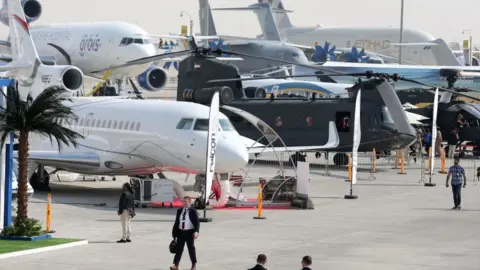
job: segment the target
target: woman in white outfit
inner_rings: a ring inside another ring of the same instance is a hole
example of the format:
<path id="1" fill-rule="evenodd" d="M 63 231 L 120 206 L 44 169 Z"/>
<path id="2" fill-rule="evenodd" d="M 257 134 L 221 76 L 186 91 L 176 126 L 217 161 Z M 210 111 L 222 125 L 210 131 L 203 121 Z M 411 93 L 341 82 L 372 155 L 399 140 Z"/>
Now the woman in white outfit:
<path id="1" fill-rule="evenodd" d="M 123 184 L 122 189 L 122 194 L 119 201 L 118 216 L 119 214 L 122 226 L 122 236 L 121 240 L 118 240 L 117 243 L 122 243 L 131 242 L 131 219 L 135 216 L 135 212 L 134 193 L 131 186 L 128 182 Z"/>

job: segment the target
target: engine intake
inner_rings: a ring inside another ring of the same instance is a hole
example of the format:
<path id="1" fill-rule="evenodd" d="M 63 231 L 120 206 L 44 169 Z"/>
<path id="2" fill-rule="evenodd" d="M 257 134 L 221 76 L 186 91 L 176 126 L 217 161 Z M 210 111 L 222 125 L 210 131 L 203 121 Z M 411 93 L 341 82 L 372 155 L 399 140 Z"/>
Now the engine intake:
<path id="1" fill-rule="evenodd" d="M 24 13 L 27 23 L 30 23 L 35 21 L 39 19 L 42 13 L 42 6 L 40 2 L 36 0 L 22 0 L 21 2 L 24 12 Z M 5 3 L 0 10 L 0 20 L 4 25 L 9 26 L 8 9 L 8 7 L 5 0 L 4 4 Z"/>
<path id="2" fill-rule="evenodd" d="M 167 81 L 167 75 L 165 71 L 165 70 L 156 66 L 151 66 L 151 67 L 141 74 L 137 76 L 137 80 L 140 86 L 145 90 L 155 92 L 161 90 L 165 85 Z"/>
<path id="3" fill-rule="evenodd" d="M 23 0 L 22 3 L 25 16 L 28 23 L 35 21 L 40 18 L 40 17 L 42 13 L 42 6 L 39 1 L 35 0 Z"/>
<path id="4" fill-rule="evenodd" d="M 71 67 L 69 67 L 64 70 L 61 77 L 61 81 L 63 85 L 63 88 L 70 91 L 75 91 L 80 90 L 80 89 L 83 85 L 83 72 L 77 68 Z"/>

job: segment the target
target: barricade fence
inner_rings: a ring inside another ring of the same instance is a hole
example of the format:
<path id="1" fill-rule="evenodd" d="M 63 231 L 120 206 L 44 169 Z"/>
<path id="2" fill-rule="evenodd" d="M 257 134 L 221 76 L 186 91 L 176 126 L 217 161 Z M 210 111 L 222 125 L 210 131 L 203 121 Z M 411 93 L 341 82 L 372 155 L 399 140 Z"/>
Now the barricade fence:
<path id="1" fill-rule="evenodd" d="M 250 164 L 254 167 L 263 167 L 282 168 L 293 170 L 292 161 L 304 161 L 310 163 L 310 169 L 316 172 L 320 172 L 324 175 L 329 176 L 334 171 L 341 171 L 348 172 L 348 165 L 351 158 L 351 153 L 322 152 L 310 152 L 295 156 L 295 153 L 289 153 L 283 152 L 275 154 L 271 153 L 263 153 L 257 156 L 253 155 L 250 156 Z M 429 155 L 424 152 L 422 156 L 413 154 L 408 150 L 403 149 L 396 151 L 391 151 L 391 154 L 380 153 L 372 154 L 375 152 L 358 153 L 357 171 L 363 174 L 366 172 L 373 176 L 376 172 L 385 172 L 394 170 L 400 172 L 402 169 L 402 150 L 404 153 L 404 171 L 418 171 L 419 178 L 425 173 L 428 178 L 429 173 L 430 163 Z M 470 156 L 460 158 L 460 165 L 465 168 L 467 179 L 478 181 L 477 176 L 477 170 L 480 166 L 480 158 Z M 443 149 L 441 155 L 436 155 L 434 159 L 434 174 L 447 173 L 450 166 L 454 165 L 454 159 L 445 157 Z"/>

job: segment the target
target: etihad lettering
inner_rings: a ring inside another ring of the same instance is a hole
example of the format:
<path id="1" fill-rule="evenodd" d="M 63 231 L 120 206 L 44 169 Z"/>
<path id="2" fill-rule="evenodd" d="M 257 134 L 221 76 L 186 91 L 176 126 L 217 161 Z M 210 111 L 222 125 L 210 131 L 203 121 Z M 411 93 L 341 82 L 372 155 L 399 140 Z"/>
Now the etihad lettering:
<path id="1" fill-rule="evenodd" d="M 79 52 L 82 57 L 86 51 L 90 52 L 95 51 L 96 53 L 101 46 L 101 41 L 99 37 L 98 39 L 99 33 L 95 34 L 86 35 L 82 36 L 81 41 L 79 45 Z"/>
<path id="2" fill-rule="evenodd" d="M 391 41 L 389 40 L 362 40 L 350 41 L 351 40 L 347 41 L 347 47 L 354 47 L 372 51 L 380 49 L 388 49 L 390 46 Z"/>

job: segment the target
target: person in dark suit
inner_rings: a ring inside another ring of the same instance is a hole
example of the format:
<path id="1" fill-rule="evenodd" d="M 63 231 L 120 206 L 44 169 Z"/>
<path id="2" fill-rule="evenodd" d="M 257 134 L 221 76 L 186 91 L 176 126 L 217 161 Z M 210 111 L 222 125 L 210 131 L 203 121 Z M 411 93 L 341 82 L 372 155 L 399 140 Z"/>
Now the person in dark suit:
<path id="1" fill-rule="evenodd" d="M 265 254 L 259 254 L 257 257 L 257 263 L 253 268 L 247 269 L 250 270 L 266 270 L 268 269 L 263 266 L 267 263 L 267 258 Z"/>
<path id="2" fill-rule="evenodd" d="M 118 216 L 120 216 L 122 227 L 122 239 L 117 241 L 117 243 L 122 243 L 131 242 L 131 219 L 135 216 L 135 212 L 134 193 L 132 188 L 130 184 L 127 182 L 122 185 L 122 194 L 119 200 Z"/>
<path id="3" fill-rule="evenodd" d="M 312 263 L 312 259 L 310 255 L 309 257 L 308 255 L 303 257 L 301 262 L 302 266 L 302 270 L 313 270 L 310 267 Z"/>
<path id="4" fill-rule="evenodd" d="M 177 247 L 178 249 L 173 261 L 173 265 L 169 270 L 177 270 L 181 259 L 185 244 L 186 242 L 192 265 L 191 270 L 196 270 L 196 265 L 197 261 L 194 240 L 198 238 L 199 234 L 200 225 L 197 210 L 191 207 L 191 199 L 188 195 L 183 198 L 183 205 L 184 207 L 177 210 L 176 218 L 172 230 L 172 237 L 177 239 Z"/>

